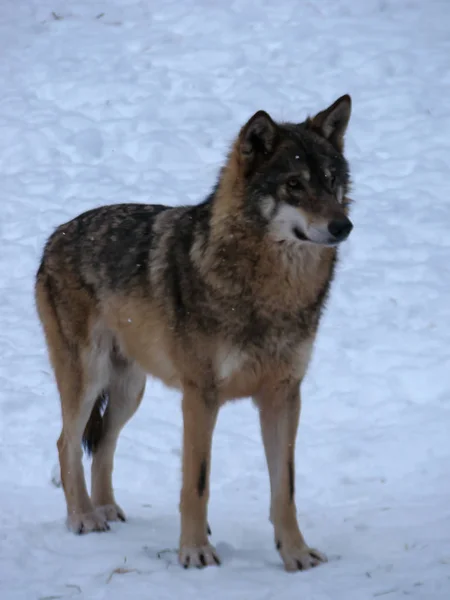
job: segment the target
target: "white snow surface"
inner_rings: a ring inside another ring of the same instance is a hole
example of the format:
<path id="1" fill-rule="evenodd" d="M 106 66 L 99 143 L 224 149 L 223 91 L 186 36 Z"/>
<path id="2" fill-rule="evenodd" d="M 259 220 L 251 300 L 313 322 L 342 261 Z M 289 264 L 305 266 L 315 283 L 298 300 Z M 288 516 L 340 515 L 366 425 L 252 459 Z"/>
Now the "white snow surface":
<path id="1" fill-rule="evenodd" d="M 3 0 L 0 15 L 0 412 L 0 596 L 1 600 L 131 599 L 348 600 L 413 598 L 450 599 L 450 254 L 450 3 L 446 0 L 208 0 L 72 0 Z M 330 562 L 309 572 L 286 573 L 276 552 L 268 516 L 269 486 L 256 411 L 249 400 L 225 406 L 220 415 L 213 446 L 210 511 L 212 538 L 224 562 L 220 568 L 183 571 L 178 565 L 181 416 L 179 395 L 150 379 L 141 409 L 124 430 L 116 452 L 115 491 L 129 522 L 112 525 L 111 532 L 78 537 L 66 531 L 64 494 L 50 483 L 61 424 L 59 400 L 34 305 L 33 284 L 43 245 L 53 228 L 83 211 L 102 204 L 131 201 L 177 204 L 199 202 L 210 190 L 230 143 L 241 125 L 258 109 L 266 109 L 276 119 L 299 120 L 326 107 L 344 92 L 353 95 L 353 112 L 347 137 L 347 152 L 354 179 L 353 233 L 342 249 L 341 260 L 303 390 L 303 407 L 298 439 L 296 484 L 299 521 L 308 542 L 328 554 Z"/>

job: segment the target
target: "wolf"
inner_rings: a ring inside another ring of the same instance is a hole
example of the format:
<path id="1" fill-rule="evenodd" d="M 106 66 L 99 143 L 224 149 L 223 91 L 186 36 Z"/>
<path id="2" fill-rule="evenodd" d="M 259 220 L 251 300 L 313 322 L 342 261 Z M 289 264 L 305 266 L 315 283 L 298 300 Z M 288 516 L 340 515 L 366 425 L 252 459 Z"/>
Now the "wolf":
<path id="1" fill-rule="evenodd" d="M 297 522 L 295 495 L 295 445 L 301 406 L 300 388 L 307 369 L 337 262 L 339 245 L 348 238 L 353 226 L 349 218 L 350 170 L 344 154 L 344 139 L 351 112 L 351 97 L 345 94 L 324 110 L 299 122 L 278 122 L 260 109 L 242 126 L 230 148 L 212 193 L 202 202 L 189 206 L 125 203 L 95 208 L 58 227 L 46 242 L 35 282 L 35 299 L 61 401 L 62 431 L 57 443 L 61 478 L 67 506 L 67 527 L 77 534 L 109 530 L 108 521 L 125 520 L 125 514 L 115 500 L 112 483 L 113 460 L 119 433 L 140 406 L 148 374 L 181 392 L 183 423 L 182 482 L 179 507 L 181 523 L 178 557 L 183 568 L 220 565 L 220 558 L 209 540 L 208 509 L 212 436 L 220 407 L 229 400 L 252 398 L 258 411 L 270 482 L 270 514 L 276 547 L 287 571 L 306 570 L 328 560 L 324 554 L 307 545 Z M 92 486 L 88 495 L 82 464 L 83 445 L 92 456 Z"/>

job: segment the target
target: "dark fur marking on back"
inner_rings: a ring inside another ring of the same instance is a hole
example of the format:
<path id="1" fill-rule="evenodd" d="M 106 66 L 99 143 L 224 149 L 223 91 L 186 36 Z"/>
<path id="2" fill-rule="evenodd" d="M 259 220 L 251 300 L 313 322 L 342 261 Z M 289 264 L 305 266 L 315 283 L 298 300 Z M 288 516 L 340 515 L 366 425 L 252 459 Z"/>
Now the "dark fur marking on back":
<path id="1" fill-rule="evenodd" d="M 112 289 L 118 289 L 124 287 L 137 280 L 142 284 L 147 285 L 148 281 L 150 253 L 152 248 L 153 232 L 156 217 L 163 211 L 171 208 L 167 206 L 157 205 L 150 207 L 136 204 L 127 206 L 117 205 L 111 213 L 104 216 L 100 213 L 90 215 L 85 237 L 91 241 L 91 260 L 98 270 L 104 269 L 108 282 Z M 101 231 L 101 240 L 99 235 L 94 235 L 97 230 Z M 113 243 L 104 243 L 108 241 Z"/>
<path id="2" fill-rule="evenodd" d="M 168 285 L 172 293 L 173 306 L 176 320 L 182 319 L 186 314 L 186 310 L 183 296 L 182 275 L 179 268 L 179 262 L 177 259 L 176 246 L 173 242 L 168 255 Z"/>
<path id="3" fill-rule="evenodd" d="M 191 252 L 194 241 L 202 240 L 206 246 L 209 237 L 210 199 L 181 213 L 174 224 L 173 233 L 168 243 L 167 260 L 165 272 L 165 284 L 168 290 L 168 298 L 172 299 L 172 311 L 176 326 L 184 320 L 189 319 L 192 314 L 201 314 L 202 317 L 198 325 L 210 333 L 214 325 L 214 321 L 206 295 L 206 284 L 199 276 L 198 270 L 191 257 Z"/>

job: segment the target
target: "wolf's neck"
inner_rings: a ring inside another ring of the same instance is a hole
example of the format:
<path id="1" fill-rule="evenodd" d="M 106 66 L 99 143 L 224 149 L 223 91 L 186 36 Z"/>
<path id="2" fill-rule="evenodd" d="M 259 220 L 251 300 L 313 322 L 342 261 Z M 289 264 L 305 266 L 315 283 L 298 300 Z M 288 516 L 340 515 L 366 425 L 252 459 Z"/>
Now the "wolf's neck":
<path id="1" fill-rule="evenodd" d="M 205 279 L 216 288 L 220 288 L 227 294 L 239 296 L 240 294 L 256 296 L 260 299 L 266 298 L 274 307 L 291 306 L 308 306 L 332 278 L 336 254 L 336 249 L 310 244 L 299 244 L 295 241 L 282 243 L 272 240 L 267 234 L 249 231 L 245 226 L 233 221 L 227 233 L 225 227 L 220 238 L 211 239 L 201 259 L 201 270 Z"/>
<path id="2" fill-rule="evenodd" d="M 279 303 L 286 305 L 308 306 L 315 302 L 317 296 L 325 287 L 327 288 L 333 277 L 336 258 L 336 249 L 310 244 L 298 244 L 294 241 L 281 244 L 269 244 L 271 252 L 267 254 L 272 257 L 267 260 L 261 270 L 267 283 L 265 289 L 270 288 L 270 297 L 276 296 Z M 273 261 L 273 269 L 270 268 Z"/>

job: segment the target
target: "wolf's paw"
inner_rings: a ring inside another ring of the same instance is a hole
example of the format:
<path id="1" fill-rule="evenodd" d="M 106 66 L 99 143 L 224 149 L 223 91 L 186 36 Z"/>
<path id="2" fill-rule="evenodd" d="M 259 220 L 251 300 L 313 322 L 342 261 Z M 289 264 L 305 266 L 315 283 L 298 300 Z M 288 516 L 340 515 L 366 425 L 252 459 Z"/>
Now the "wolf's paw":
<path id="1" fill-rule="evenodd" d="M 103 516 L 105 520 L 111 522 L 116 521 L 120 521 L 125 522 L 126 518 L 125 514 L 119 506 L 115 504 L 107 504 L 109 505 L 97 506 L 95 510 L 97 513 Z"/>
<path id="2" fill-rule="evenodd" d="M 208 543 L 202 546 L 196 547 L 183 546 L 180 550 L 179 555 L 179 562 L 185 569 L 192 567 L 202 568 L 208 566 L 221 564 L 220 560 L 215 549 L 211 544 Z"/>
<path id="3" fill-rule="evenodd" d="M 87 513 L 77 513 L 69 515 L 66 522 L 68 529 L 74 533 L 79 535 L 94 532 L 99 532 L 108 531 L 110 528 L 104 514 L 97 510 Z"/>
<path id="4" fill-rule="evenodd" d="M 289 547 L 283 548 L 281 545 L 278 549 L 283 560 L 286 571 L 290 572 L 299 570 L 301 571 L 313 568 L 328 561 L 327 557 L 322 553 L 305 545 L 297 548 L 295 547 L 287 548 Z"/>

